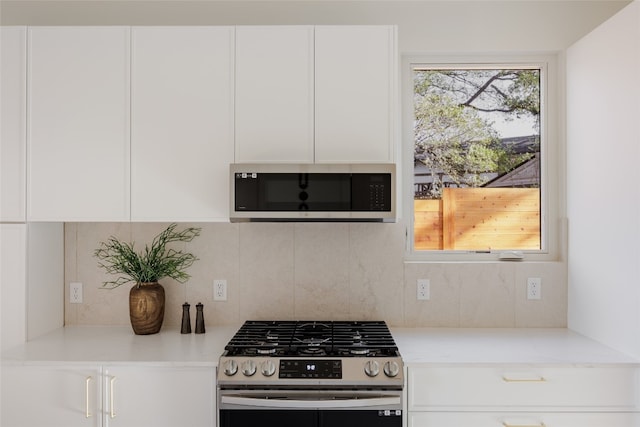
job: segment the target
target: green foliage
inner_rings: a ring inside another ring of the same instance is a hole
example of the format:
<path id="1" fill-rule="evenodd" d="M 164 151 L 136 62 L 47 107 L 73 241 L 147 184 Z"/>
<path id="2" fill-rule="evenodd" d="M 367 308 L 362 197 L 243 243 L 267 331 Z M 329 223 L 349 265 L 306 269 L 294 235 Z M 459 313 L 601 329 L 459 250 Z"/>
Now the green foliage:
<path id="1" fill-rule="evenodd" d="M 477 187 L 483 185 L 487 178 L 482 174 L 507 172 L 533 154 L 515 154 L 500 143 L 500 139 L 486 113 L 501 114 L 505 117 L 517 118 L 527 114 L 538 122 L 540 113 L 539 96 L 539 70 L 419 70 L 414 73 L 414 110 L 415 116 L 414 129 L 415 135 L 414 155 L 417 160 L 423 162 L 431 174 L 432 187 L 427 197 L 434 198 L 441 197 L 444 175 L 453 183 L 459 186 Z"/>
<path id="2" fill-rule="evenodd" d="M 94 254 L 100 261 L 98 266 L 105 269 L 107 273 L 120 275 L 115 280 L 104 282 L 103 287 L 111 289 L 130 282 L 135 282 L 138 286 L 142 283 L 156 282 L 166 276 L 182 283 L 186 282 L 191 276 L 184 271 L 198 259 L 194 255 L 166 247 L 173 242 L 190 242 L 200 234 L 201 229 L 191 227 L 180 231 L 176 231 L 177 224 L 172 224 L 153 239 L 151 246 L 145 245 L 144 251 L 136 252 L 133 243 L 122 242 L 112 236 L 105 242 L 102 242 Z"/>

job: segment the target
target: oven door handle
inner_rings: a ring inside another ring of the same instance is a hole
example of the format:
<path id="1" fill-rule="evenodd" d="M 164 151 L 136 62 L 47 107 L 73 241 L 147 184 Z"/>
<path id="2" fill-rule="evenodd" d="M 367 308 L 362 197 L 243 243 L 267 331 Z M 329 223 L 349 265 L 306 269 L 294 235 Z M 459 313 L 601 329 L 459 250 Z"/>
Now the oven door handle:
<path id="1" fill-rule="evenodd" d="M 397 406 L 401 404 L 401 396 L 377 397 L 361 397 L 349 399 L 339 399 L 301 400 L 272 398 L 262 397 L 260 398 L 226 395 L 221 397 L 221 404 L 236 405 L 248 407 L 275 408 L 298 409 L 312 409 L 316 408 L 323 409 L 364 408 L 378 406 Z"/>

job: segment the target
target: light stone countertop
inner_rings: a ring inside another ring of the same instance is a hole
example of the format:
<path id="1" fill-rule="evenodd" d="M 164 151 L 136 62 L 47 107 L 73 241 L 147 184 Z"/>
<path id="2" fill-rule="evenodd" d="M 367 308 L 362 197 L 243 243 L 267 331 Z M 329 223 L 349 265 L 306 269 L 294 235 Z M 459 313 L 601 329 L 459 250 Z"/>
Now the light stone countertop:
<path id="1" fill-rule="evenodd" d="M 406 365 L 431 364 L 546 364 L 562 366 L 583 365 L 640 365 L 639 361 L 567 329 L 468 329 L 446 328 L 390 328 Z M 178 329 L 165 328 L 157 335 L 135 336 L 130 327 L 68 327 L 58 329 L 48 334 L 6 351 L 2 355 L 2 364 L 59 364 L 72 362 L 78 364 L 137 364 L 175 366 L 216 366 L 226 344 L 241 325 L 232 326 L 210 327 L 205 334 L 180 334 Z"/>
<path id="2" fill-rule="evenodd" d="M 174 366 L 216 366 L 226 344 L 232 337 L 239 326 L 231 326 L 208 328 L 205 334 L 181 334 L 179 329 L 163 328 L 160 333 L 151 335 L 135 335 L 130 327 L 106 327 L 76 326 L 57 329 L 50 333 L 19 346 L 10 349 L 2 353 L 2 362 L 6 364 L 53 364 L 60 363 L 125 364 L 129 365 L 134 363 Z"/>
<path id="3" fill-rule="evenodd" d="M 497 328 L 493 329 L 475 328 L 471 329 L 457 328 L 390 328 L 406 365 L 429 364 L 544 364 L 560 366 L 617 365 L 640 365 L 640 361 L 568 329 L 560 328 Z"/>

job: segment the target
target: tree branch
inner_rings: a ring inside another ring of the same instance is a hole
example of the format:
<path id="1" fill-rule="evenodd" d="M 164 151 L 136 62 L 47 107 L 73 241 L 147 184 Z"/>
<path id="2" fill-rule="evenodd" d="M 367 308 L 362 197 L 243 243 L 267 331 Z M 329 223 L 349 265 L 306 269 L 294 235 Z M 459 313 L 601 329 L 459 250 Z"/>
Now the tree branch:
<path id="1" fill-rule="evenodd" d="M 477 89 L 475 93 L 465 102 L 459 105 L 464 106 L 472 107 L 471 103 L 476 99 L 489 88 L 493 82 L 499 79 L 503 74 L 502 72 L 499 73 L 491 77 L 490 79 Z"/>

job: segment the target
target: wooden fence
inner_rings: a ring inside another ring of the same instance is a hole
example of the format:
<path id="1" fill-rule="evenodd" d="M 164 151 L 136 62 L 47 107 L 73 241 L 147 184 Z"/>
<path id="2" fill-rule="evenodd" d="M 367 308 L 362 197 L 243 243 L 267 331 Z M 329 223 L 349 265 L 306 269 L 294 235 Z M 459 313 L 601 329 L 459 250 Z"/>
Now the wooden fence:
<path id="1" fill-rule="evenodd" d="M 416 250 L 502 250 L 507 249 L 530 250 L 540 249 L 540 193 L 538 188 L 445 188 L 441 200 L 414 200 L 414 244 Z"/>

